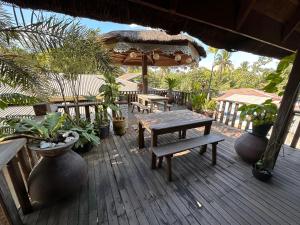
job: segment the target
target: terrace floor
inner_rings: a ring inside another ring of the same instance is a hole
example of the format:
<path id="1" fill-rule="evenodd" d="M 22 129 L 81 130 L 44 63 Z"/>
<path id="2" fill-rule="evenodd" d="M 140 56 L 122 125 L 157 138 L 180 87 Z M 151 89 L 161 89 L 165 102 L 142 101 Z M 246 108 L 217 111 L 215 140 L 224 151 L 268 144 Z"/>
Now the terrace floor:
<path id="1" fill-rule="evenodd" d="M 299 224 L 300 218 L 300 152 L 286 147 L 284 153 L 280 153 L 274 175 L 270 183 L 264 183 L 257 180 L 251 175 L 251 166 L 241 161 L 237 156 L 233 147 L 235 138 L 239 136 L 241 131 L 217 123 L 213 124 L 212 132 L 218 132 L 225 136 L 226 140 L 218 145 L 218 151 L 217 166 L 211 166 L 210 148 L 203 156 L 199 155 L 197 149 L 173 158 L 174 182 L 167 182 L 164 168 L 157 170 L 150 170 L 150 153 L 147 147 L 141 150 L 137 149 L 137 133 L 134 116 L 129 112 L 129 126 L 127 134 L 122 137 L 111 135 L 109 139 L 103 140 L 101 144 L 90 152 L 84 155 L 89 167 L 89 181 L 73 199 L 64 201 L 45 209 L 37 210 L 33 213 L 23 217 L 25 225 L 85 225 L 108 224 L 212 224 Z M 159 136 L 158 143 L 166 143 L 177 139 L 177 133 Z M 187 132 L 187 137 L 202 135 L 202 130 L 193 129 Z M 146 139 L 146 146 L 150 146 L 150 135 Z"/>

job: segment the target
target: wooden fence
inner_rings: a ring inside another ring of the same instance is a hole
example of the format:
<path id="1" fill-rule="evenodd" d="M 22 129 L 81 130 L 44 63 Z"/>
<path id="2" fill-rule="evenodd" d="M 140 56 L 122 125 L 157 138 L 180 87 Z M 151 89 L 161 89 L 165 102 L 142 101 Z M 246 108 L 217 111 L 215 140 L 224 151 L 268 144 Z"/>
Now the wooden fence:
<path id="1" fill-rule="evenodd" d="M 240 117 L 240 113 L 238 110 L 244 103 L 237 102 L 231 101 L 218 101 L 218 104 L 217 109 L 215 113 L 215 120 L 226 125 L 240 129 L 245 130 L 253 129 L 252 128 L 252 124 L 251 122 L 246 120 L 242 120 Z M 288 131 L 286 134 L 285 144 L 286 144 L 294 148 L 299 147 L 298 143 L 300 136 L 300 111 L 294 111 L 294 113 L 293 118 Z"/>

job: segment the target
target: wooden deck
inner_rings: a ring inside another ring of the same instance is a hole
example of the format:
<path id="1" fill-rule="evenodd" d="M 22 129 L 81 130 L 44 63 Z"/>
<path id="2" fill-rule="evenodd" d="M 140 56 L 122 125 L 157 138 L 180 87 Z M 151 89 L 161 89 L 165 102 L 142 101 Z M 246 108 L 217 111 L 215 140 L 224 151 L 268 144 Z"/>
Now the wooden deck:
<path id="1" fill-rule="evenodd" d="M 164 168 L 157 170 L 150 170 L 150 151 L 146 148 L 139 151 L 137 141 L 137 132 L 134 117 L 129 113 L 129 128 L 127 134 L 121 138 L 111 135 L 109 139 L 103 140 L 100 145 L 84 156 L 88 163 L 89 173 L 89 180 L 80 193 L 72 199 L 63 201 L 51 207 L 35 211 L 23 218 L 25 225 L 85 225 L 108 224 L 150 224 L 154 225 L 163 224 L 238 224 L 300 224 L 300 151 L 295 151 L 286 147 L 284 154 L 280 154 L 273 178 L 270 183 L 263 183 L 252 177 L 251 166 L 241 161 L 237 156 L 233 147 L 234 139 L 241 134 L 239 130 L 230 128 L 220 124 L 213 124 L 212 131 L 225 135 L 226 140 L 218 145 L 218 151 L 217 166 L 211 166 L 211 154 L 210 149 L 202 156 L 198 154 L 198 149 L 187 152 L 173 159 L 173 182 L 167 182 Z M 159 137 L 158 144 L 174 141 L 179 135 L 174 133 Z M 187 137 L 193 137 L 201 134 L 202 130 L 194 130 L 187 131 Z M 150 136 L 146 133 L 146 146 L 150 145 Z"/>

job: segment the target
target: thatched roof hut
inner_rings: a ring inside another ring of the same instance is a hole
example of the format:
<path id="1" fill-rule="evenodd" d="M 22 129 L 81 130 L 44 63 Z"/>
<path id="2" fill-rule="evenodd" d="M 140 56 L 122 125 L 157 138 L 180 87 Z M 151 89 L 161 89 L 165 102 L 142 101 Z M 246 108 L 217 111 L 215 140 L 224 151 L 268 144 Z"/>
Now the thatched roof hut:
<path id="1" fill-rule="evenodd" d="M 111 49 L 113 58 L 115 62 L 124 65 L 135 65 L 142 66 L 142 55 L 147 55 L 147 65 L 156 66 L 177 66 L 199 61 L 201 57 L 206 57 L 206 53 L 203 47 L 190 36 L 182 34 L 174 35 L 170 35 L 163 31 L 159 30 L 143 30 L 139 31 L 123 30 L 118 31 L 113 31 L 103 35 L 103 40 Z M 175 60 L 176 54 L 180 59 Z M 153 55 L 156 54 L 156 57 Z"/>

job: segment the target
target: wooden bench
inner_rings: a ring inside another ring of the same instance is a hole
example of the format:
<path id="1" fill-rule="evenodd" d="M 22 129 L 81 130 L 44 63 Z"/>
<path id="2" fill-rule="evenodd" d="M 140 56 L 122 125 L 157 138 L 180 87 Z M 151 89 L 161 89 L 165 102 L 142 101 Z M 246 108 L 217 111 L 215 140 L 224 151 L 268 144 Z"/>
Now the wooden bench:
<path id="1" fill-rule="evenodd" d="M 224 140 L 224 138 L 218 135 L 213 134 L 204 135 L 204 136 L 188 139 L 186 139 L 179 142 L 167 144 L 161 146 L 155 147 L 152 148 L 152 169 L 156 169 L 156 162 L 157 157 L 160 159 L 158 167 L 161 167 L 161 165 L 163 157 L 165 157 L 167 162 L 167 170 L 168 180 L 171 181 L 172 177 L 171 160 L 174 154 L 188 150 L 194 148 L 209 144 L 212 144 L 212 164 L 214 165 L 216 164 L 217 146 L 219 142 Z"/>
<path id="2" fill-rule="evenodd" d="M 138 102 L 131 102 L 132 107 L 132 111 L 130 112 L 133 112 L 136 107 L 138 110 L 139 113 L 142 109 L 143 114 L 145 110 L 148 114 L 150 110 L 147 106 L 146 106 Z"/>
<path id="3" fill-rule="evenodd" d="M 165 106 L 164 105 L 166 104 L 163 102 L 155 102 L 155 104 L 156 104 L 158 109 L 159 109 L 159 105 Z M 171 111 L 172 104 L 171 106 L 171 104 L 167 104 L 166 106 L 169 111 Z"/>

